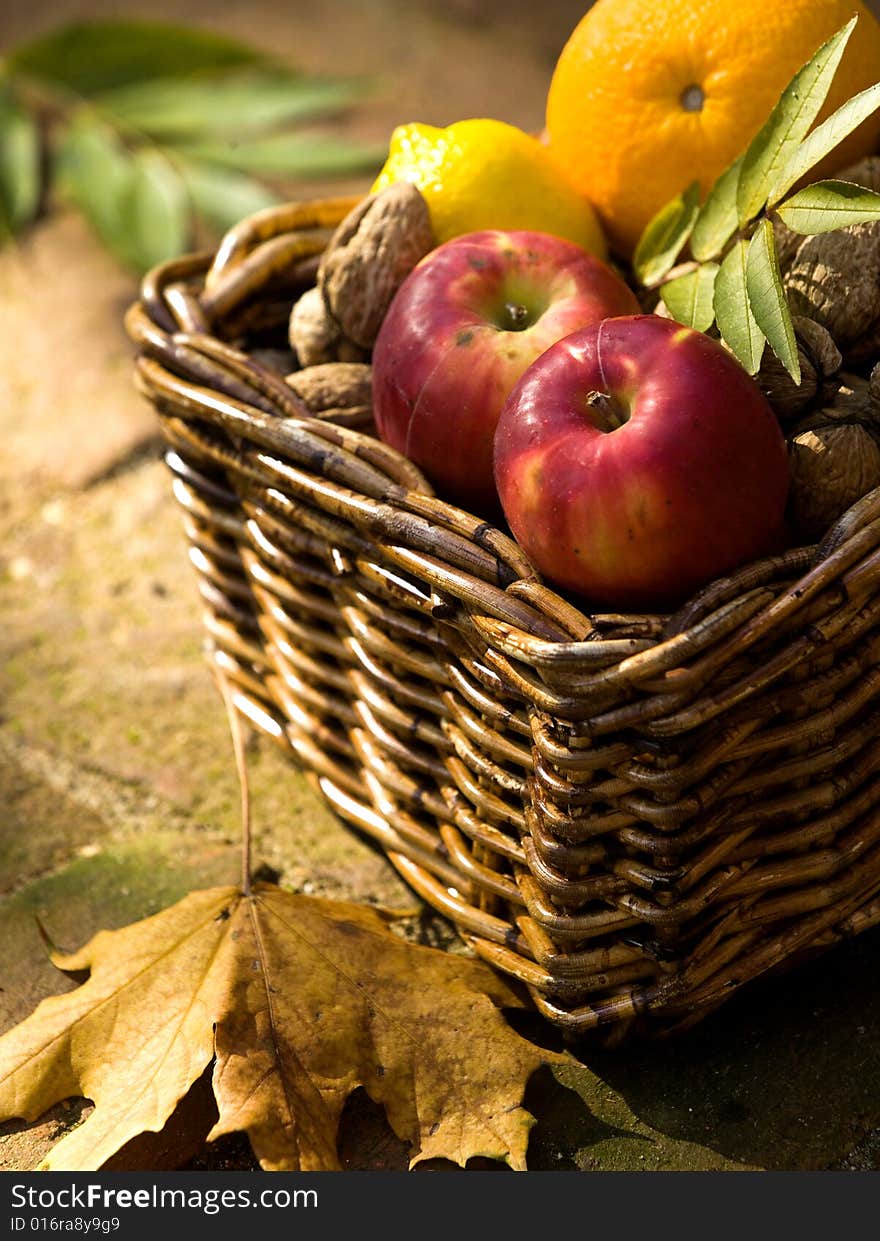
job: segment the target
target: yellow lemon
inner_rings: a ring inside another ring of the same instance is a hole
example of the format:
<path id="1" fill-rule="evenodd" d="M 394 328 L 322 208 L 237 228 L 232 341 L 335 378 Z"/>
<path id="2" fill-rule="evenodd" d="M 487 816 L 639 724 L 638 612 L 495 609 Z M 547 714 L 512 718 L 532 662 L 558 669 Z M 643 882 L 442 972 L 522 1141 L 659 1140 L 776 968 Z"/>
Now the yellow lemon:
<path id="1" fill-rule="evenodd" d="M 444 129 L 416 123 L 398 126 L 391 136 L 389 156 L 373 187 L 374 191 L 405 180 L 415 185 L 427 200 L 435 235 L 440 243 L 462 234 L 485 229 L 530 230 L 549 233 L 574 242 L 593 254 L 603 258 L 607 250 L 604 237 L 590 202 L 568 183 L 541 141 L 506 123 L 491 119 L 472 119 L 458 122 Z"/>

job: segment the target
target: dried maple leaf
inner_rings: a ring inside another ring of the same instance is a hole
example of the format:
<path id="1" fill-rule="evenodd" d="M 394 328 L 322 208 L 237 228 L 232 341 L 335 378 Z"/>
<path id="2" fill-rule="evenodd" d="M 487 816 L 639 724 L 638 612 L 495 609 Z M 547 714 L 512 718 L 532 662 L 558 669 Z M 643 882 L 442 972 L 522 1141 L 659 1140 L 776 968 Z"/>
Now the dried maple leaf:
<path id="1" fill-rule="evenodd" d="M 335 1139 L 346 1097 L 359 1085 L 385 1107 L 390 1125 L 415 1151 L 411 1163 L 440 1156 L 462 1165 L 472 1156 L 489 1156 L 522 1170 L 533 1117 L 520 1105 L 527 1078 L 540 1064 L 564 1059 L 530 1044 L 507 1025 L 498 1006 L 518 1006 L 516 994 L 483 963 L 403 942 L 377 912 L 357 905 L 297 896 L 270 885 L 257 885 L 248 897 L 232 887 L 198 891 L 156 916 L 114 932 L 101 932 L 75 954 L 52 956 L 58 968 L 89 973 L 88 980 L 72 992 L 43 1001 L 31 1016 L 0 1039 L 0 1114 L 33 1120 L 60 1099 L 80 1095 L 95 1101 L 93 1114 L 52 1149 L 44 1167 L 56 1170 L 96 1170 L 139 1133 L 160 1131 L 179 1101 L 214 1058 L 213 1087 L 219 1118 L 208 1138 L 244 1130 L 265 1170 L 339 1169 Z"/>

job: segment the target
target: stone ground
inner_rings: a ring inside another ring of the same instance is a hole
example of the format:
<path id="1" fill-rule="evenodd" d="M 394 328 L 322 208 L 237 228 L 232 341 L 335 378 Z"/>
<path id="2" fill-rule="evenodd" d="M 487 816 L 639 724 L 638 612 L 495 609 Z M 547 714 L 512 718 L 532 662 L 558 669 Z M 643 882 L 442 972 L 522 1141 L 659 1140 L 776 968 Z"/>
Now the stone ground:
<path id="1" fill-rule="evenodd" d="M 120 319 L 136 288 L 73 215 L 55 214 L 0 258 L 0 607 L 0 794 L 0 939 L 5 945 L 0 996 L 0 1029 L 21 1020 L 41 998 L 71 986 L 49 966 L 37 932 L 36 915 L 59 945 L 76 947 L 101 927 L 117 927 L 162 908 L 195 887 L 235 881 L 238 871 L 238 794 L 224 714 L 203 660 L 196 594 L 150 411 L 131 387 L 131 356 Z M 685 1039 L 623 1051 L 583 1053 L 581 1065 L 561 1074 L 538 1073 L 526 1100 L 538 1118 L 528 1158 L 532 1169 L 877 1169 L 880 1160 L 880 938 L 874 932 L 797 972 L 755 985 Z M 550 66 L 582 8 L 580 0 L 547 0 L 541 5 L 455 0 L 444 5 L 394 0 L 230 4 L 219 17 L 213 0 L 190 0 L 188 19 L 260 41 L 314 71 L 374 75 L 376 92 L 347 122 L 352 133 L 383 143 L 393 123 L 414 118 L 443 123 L 468 115 L 494 114 L 531 129 L 539 126 Z M 380 853 L 344 829 L 286 760 L 267 743 L 250 745 L 249 763 L 257 830 L 257 858 L 294 890 L 400 906 L 414 901 Z M 342 1151 L 351 1168 L 405 1167 L 405 1153 L 368 1099 L 355 1097 L 343 1124 Z M 30 1168 L 84 1109 L 72 1100 L 30 1127 L 13 1123 L 0 1127 L 0 1169 Z M 0 30 L 3 45 L 66 18 L 118 14 L 119 3 L 33 2 L 4 9 Z M 233 1140 L 212 1151 L 156 1153 L 156 1166 L 186 1158 L 199 1167 L 250 1167 L 247 1144 Z M 151 0 L 150 16 L 175 16 L 170 0 Z M 433 919 L 432 932 L 447 943 L 451 932 Z"/>

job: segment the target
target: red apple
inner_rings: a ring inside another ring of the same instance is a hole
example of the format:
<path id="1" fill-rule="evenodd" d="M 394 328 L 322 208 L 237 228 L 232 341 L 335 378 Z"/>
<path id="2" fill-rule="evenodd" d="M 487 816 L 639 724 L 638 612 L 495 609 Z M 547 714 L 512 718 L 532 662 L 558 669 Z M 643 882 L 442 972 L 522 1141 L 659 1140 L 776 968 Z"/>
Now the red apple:
<path id="1" fill-rule="evenodd" d="M 554 342 L 591 322 L 639 310 L 633 293 L 609 267 L 571 242 L 540 232 L 489 230 L 460 236 L 435 249 L 420 262 L 398 291 L 382 325 L 373 353 L 373 412 L 380 437 L 422 468 L 444 496 L 479 511 L 498 506 L 493 477 L 493 440 L 497 419 L 507 396 L 527 367 Z"/>
<path id="2" fill-rule="evenodd" d="M 500 414 L 495 443 L 495 476 L 503 510 L 514 534 L 542 575 L 613 610 L 664 608 L 675 604 L 709 581 L 772 549 L 781 533 L 789 479 L 786 447 L 775 415 L 753 380 L 720 344 L 701 333 L 651 314 L 606 320 L 556 343 L 527 370 Z"/>

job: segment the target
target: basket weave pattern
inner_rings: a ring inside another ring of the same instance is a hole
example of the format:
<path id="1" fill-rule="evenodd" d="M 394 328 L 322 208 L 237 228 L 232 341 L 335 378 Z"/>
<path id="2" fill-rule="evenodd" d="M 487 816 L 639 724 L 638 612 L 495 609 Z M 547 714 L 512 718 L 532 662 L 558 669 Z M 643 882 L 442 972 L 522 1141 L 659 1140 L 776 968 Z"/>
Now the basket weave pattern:
<path id="1" fill-rule="evenodd" d="M 237 709 L 292 752 L 338 812 L 376 840 L 413 888 L 453 920 L 481 956 L 526 984 L 542 1014 L 573 1036 L 597 1029 L 613 1042 L 633 1028 L 664 1032 L 690 1026 L 754 976 L 880 922 L 880 666 L 880 491 L 851 507 L 819 546 L 794 549 L 714 582 L 673 616 L 586 614 L 542 584 L 523 551 L 499 529 L 436 498 L 419 470 L 364 429 L 307 416 L 293 390 L 252 355 L 252 343 L 282 336 L 292 301 L 314 282 L 319 255 L 354 199 L 287 205 L 253 217 L 228 234 L 217 254 L 188 255 L 150 273 L 126 324 L 139 349 L 137 379 L 159 415 L 203 602 L 212 658 L 232 686 Z"/>

